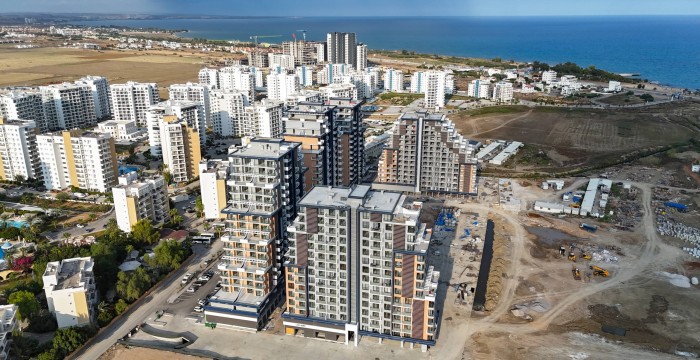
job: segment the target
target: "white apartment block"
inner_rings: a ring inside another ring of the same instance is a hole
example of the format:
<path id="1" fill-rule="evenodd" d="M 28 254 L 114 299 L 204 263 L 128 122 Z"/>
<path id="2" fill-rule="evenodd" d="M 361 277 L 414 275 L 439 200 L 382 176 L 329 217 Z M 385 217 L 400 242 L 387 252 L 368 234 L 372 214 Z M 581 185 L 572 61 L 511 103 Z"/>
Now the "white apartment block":
<path id="1" fill-rule="evenodd" d="M 203 110 L 203 123 L 207 126 L 211 126 L 210 101 L 210 85 L 191 83 L 189 82 L 185 84 L 174 84 L 169 87 L 169 100 L 182 101 L 192 101 L 202 106 Z"/>
<path id="2" fill-rule="evenodd" d="M 316 60 L 318 64 L 323 63 L 327 61 L 326 52 L 326 43 L 321 42 L 315 44 L 316 54 Z"/>
<path id="3" fill-rule="evenodd" d="M 271 100 L 277 100 L 284 101 L 291 95 L 301 90 L 301 88 L 298 77 L 293 74 L 289 74 L 284 71 L 277 73 L 274 72 L 267 75 L 267 98 Z"/>
<path id="4" fill-rule="evenodd" d="M 282 119 L 284 106 L 284 102 L 272 100 L 263 100 L 245 108 L 246 116 L 244 122 L 243 136 L 253 137 L 274 138 L 281 138 L 283 131 L 283 124 Z"/>
<path id="5" fill-rule="evenodd" d="M 322 101 L 326 102 L 327 101 L 332 98 L 337 98 L 358 99 L 358 92 L 356 87 L 352 84 L 332 84 L 319 88 L 321 95 Z"/>
<path id="6" fill-rule="evenodd" d="M 156 226 L 161 225 L 170 221 L 169 206 L 169 199 L 165 179 L 160 175 L 156 175 L 139 180 L 137 173 L 131 172 L 119 177 L 119 185 L 112 188 L 113 198 L 117 223 L 120 229 L 125 232 L 130 233 L 133 227 L 139 220 L 148 219 Z"/>
<path id="7" fill-rule="evenodd" d="M 37 135 L 37 146 L 45 187 L 49 190 L 57 189 L 58 190 L 73 186 L 91 191 L 96 191 L 104 193 L 108 191 L 116 184 L 118 174 L 114 139 L 108 134 L 73 130 L 60 133 L 50 133 Z"/>
<path id="8" fill-rule="evenodd" d="M 290 108 L 296 106 L 300 103 L 307 102 L 322 102 L 321 92 L 312 90 L 301 90 L 301 91 L 287 98 L 285 102 L 285 107 Z"/>
<path id="9" fill-rule="evenodd" d="M 341 84 L 350 84 L 354 85 L 357 91 L 357 99 L 364 99 L 373 97 L 375 89 L 373 86 L 372 74 L 364 72 L 366 73 L 353 73 L 349 75 L 346 75 L 341 78 Z"/>
<path id="10" fill-rule="evenodd" d="M 425 77 L 424 72 L 420 71 L 416 71 L 411 75 L 410 92 L 418 94 L 425 93 Z"/>
<path id="11" fill-rule="evenodd" d="M 134 120 L 108 120 L 97 124 L 98 125 L 95 131 L 109 134 L 117 141 L 122 141 L 127 142 L 136 140 L 145 134 L 147 134 L 147 130 L 138 128 Z"/>
<path id="12" fill-rule="evenodd" d="M 198 165 L 201 160 L 201 145 L 198 133 L 194 128 L 190 127 L 186 121 L 174 115 L 167 115 L 162 118 L 158 124 L 160 147 L 162 151 L 163 161 L 171 175 L 172 181 L 176 183 L 186 182 L 198 176 Z"/>
<path id="13" fill-rule="evenodd" d="M 309 87 L 313 85 L 313 68 L 309 66 L 304 65 L 295 67 L 295 76 L 299 79 L 300 87 Z"/>
<path id="14" fill-rule="evenodd" d="M 150 106 L 146 113 L 148 133 L 150 149 L 153 156 L 162 156 L 165 150 L 162 150 L 161 131 L 161 126 L 165 118 L 174 116 L 179 119 L 184 121 L 190 128 L 195 130 L 199 135 L 200 142 L 204 144 L 206 141 L 206 127 L 204 123 L 203 107 L 196 102 L 188 101 L 177 101 L 167 100 L 154 105 Z"/>
<path id="15" fill-rule="evenodd" d="M 542 71 L 541 81 L 546 83 L 549 84 L 556 81 L 557 79 L 557 72 L 552 70 L 548 70 L 543 72 Z"/>
<path id="16" fill-rule="evenodd" d="M 87 325 L 94 322 L 96 318 L 97 291 L 93 272 L 94 262 L 90 256 L 81 258 L 74 258 L 53 262 L 49 262 L 43 275 L 43 282 L 49 310 L 55 315 L 59 328 Z"/>
<path id="17" fill-rule="evenodd" d="M 15 181 L 22 179 L 26 180 L 30 178 L 39 179 L 42 177 L 41 164 L 37 155 L 37 148 L 36 137 L 38 130 L 34 121 L 30 120 L 25 121 L 21 120 L 7 120 L 0 117 L 0 179 L 4 180 Z"/>
<path id="18" fill-rule="evenodd" d="M 17 313 L 18 309 L 16 305 L 0 305 L 0 360 L 4 360 L 8 359 L 11 346 L 12 333 L 17 329 Z"/>
<path id="19" fill-rule="evenodd" d="M 491 92 L 491 85 L 490 81 L 482 80 L 476 79 L 478 80 L 473 80 L 469 83 L 468 88 L 468 96 L 475 98 L 482 99 L 488 99 L 492 97 Z"/>
<path id="20" fill-rule="evenodd" d="M 218 70 L 218 79 L 219 89 L 226 90 L 235 90 L 245 92 L 250 100 L 255 98 L 256 77 L 257 79 L 258 73 L 262 76 L 262 74 L 253 67 L 239 66 L 233 66 L 229 67 L 225 67 Z"/>
<path id="21" fill-rule="evenodd" d="M 445 107 L 445 90 L 447 86 L 447 81 L 448 73 L 440 71 L 427 71 L 425 74 L 426 85 L 425 90 L 424 107 L 430 109 L 438 107 Z"/>
<path id="22" fill-rule="evenodd" d="M 609 92 L 618 92 L 622 91 L 622 87 L 621 82 L 617 81 L 609 81 L 609 84 L 607 90 Z"/>
<path id="23" fill-rule="evenodd" d="M 33 120 L 41 132 L 45 132 L 49 130 L 46 122 L 44 116 L 42 96 L 39 91 L 32 90 L 24 91 L 14 91 L 0 91 L 0 117 L 15 120 Z"/>
<path id="24" fill-rule="evenodd" d="M 114 84 L 110 85 L 110 103 L 112 107 L 113 120 L 131 120 L 136 121 L 137 125 L 144 128 L 147 124 L 146 113 L 150 106 L 157 103 L 160 99 L 156 83 L 143 83 L 129 82 L 125 84 Z"/>
<path id="25" fill-rule="evenodd" d="M 493 95 L 492 100 L 500 102 L 510 102 L 513 98 L 513 84 L 509 82 L 502 81 L 495 84 L 493 90 Z"/>
<path id="26" fill-rule="evenodd" d="M 294 57 L 288 54 L 274 53 L 268 53 L 269 67 L 272 68 L 281 68 L 287 70 L 291 70 L 295 68 L 295 61 Z"/>
<path id="27" fill-rule="evenodd" d="M 202 68 L 198 73 L 198 83 L 204 85 L 210 86 L 210 88 L 215 89 L 219 89 L 220 87 L 218 80 L 219 80 L 218 73 L 220 72 L 216 69 L 208 68 Z"/>
<path id="28" fill-rule="evenodd" d="M 317 73 L 317 83 L 325 85 L 326 84 L 339 83 L 342 76 L 349 74 L 355 69 L 350 65 L 341 63 L 341 64 L 330 63 L 323 66 Z"/>
<path id="29" fill-rule="evenodd" d="M 89 86 L 70 83 L 64 83 L 39 87 L 42 95 L 44 118 L 47 124 L 48 129 L 53 130 L 67 130 L 84 127 L 96 123 L 95 105 L 93 101 L 92 91 Z"/>
<path id="30" fill-rule="evenodd" d="M 76 84 L 88 86 L 90 90 L 93 100 L 95 111 L 96 119 L 104 119 L 111 116 L 109 84 L 106 78 L 99 76 L 92 76 L 90 75 L 75 81 Z"/>
<path id="31" fill-rule="evenodd" d="M 359 44 L 357 45 L 356 54 L 357 58 L 356 63 L 356 69 L 359 71 L 366 69 L 367 67 L 368 48 L 367 45 L 363 44 Z"/>
<path id="32" fill-rule="evenodd" d="M 404 88 L 404 78 L 402 70 L 388 69 L 384 73 L 383 84 L 384 82 L 384 87 L 385 91 L 392 92 L 403 92 Z"/>
<path id="33" fill-rule="evenodd" d="M 246 93 L 234 90 L 213 90 L 210 95 L 210 107 L 212 119 L 212 127 L 214 133 L 224 137 L 237 136 L 242 136 L 243 123 L 245 116 L 245 109 L 249 104 L 249 100 Z"/>
<path id="34" fill-rule="evenodd" d="M 226 183 L 230 172 L 230 162 L 218 159 L 204 160 L 199 164 L 200 193 L 204 210 L 204 217 L 207 219 L 225 219 L 226 215 L 222 211 L 227 205 Z"/>

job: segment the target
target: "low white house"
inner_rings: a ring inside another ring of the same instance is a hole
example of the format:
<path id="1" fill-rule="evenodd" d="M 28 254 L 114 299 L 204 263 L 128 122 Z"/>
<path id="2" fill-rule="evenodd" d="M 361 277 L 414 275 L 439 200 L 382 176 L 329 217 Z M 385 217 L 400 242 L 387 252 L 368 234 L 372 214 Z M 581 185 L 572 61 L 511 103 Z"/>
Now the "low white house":
<path id="1" fill-rule="evenodd" d="M 693 164 L 691 167 L 691 171 L 696 173 L 700 172 L 700 164 Z"/>
<path id="2" fill-rule="evenodd" d="M 140 137 L 144 136 L 147 130 L 138 128 L 135 120 L 109 120 L 99 123 L 98 124 L 97 132 L 112 134 L 110 135 L 117 141 L 133 141 Z"/>

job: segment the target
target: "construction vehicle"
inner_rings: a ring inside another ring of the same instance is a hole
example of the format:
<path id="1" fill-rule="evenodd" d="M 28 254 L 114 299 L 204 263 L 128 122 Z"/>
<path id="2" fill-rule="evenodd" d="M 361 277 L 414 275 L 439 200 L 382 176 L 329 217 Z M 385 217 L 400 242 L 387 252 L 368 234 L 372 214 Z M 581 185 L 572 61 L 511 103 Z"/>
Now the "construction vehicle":
<path id="1" fill-rule="evenodd" d="M 590 269 L 593 270 L 593 275 L 596 276 L 608 277 L 609 275 L 609 274 L 608 270 L 604 269 L 594 265 L 590 266 Z"/>
<path id="2" fill-rule="evenodd" d="M 576 261 L 576 256 L 574 252 L 570 252 L 568 256 L 568 260 L 570 260 L 574 262 Z"/>
<path id="3" fill-rule="evenodd" d="M 572 268 L 572 273 L 575 280 L 581 280 L 581 274 L 578 268 Z"/>
<path id="4" fill-rule="evenodd" d="M 591 260 L 592 257 L 591 256 L 589 253 L 584 253 L 586 252 L 582 253 L 582 258 L 585 260 Z"/>
<path id="5" fill-rule="evenodd" d="M 590 225 L 585 223 L 580 224 L 580 228 L 584 230 L 589 232 L 594 233 L 598 230 L 598 227 L 594 225 Z"/>

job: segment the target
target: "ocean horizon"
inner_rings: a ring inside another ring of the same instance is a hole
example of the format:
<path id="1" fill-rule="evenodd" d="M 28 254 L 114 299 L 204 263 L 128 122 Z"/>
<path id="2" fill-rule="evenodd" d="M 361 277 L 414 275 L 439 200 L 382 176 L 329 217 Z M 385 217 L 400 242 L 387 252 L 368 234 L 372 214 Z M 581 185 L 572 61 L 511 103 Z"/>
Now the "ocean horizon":
<path id="1" fill-rule="evenodd" d="M 187 29 L 180 37 L 249 41 L 251 35 L 281 35 L 274 38 L 266 38 L 266 42 L 277 43 L 291 39 L 294 32 L 299 40 L 303 34 L 296 31 L 304 28 L 308 40 L 325 40 L 325 33 L 334 31 L 355 32 L 359 41 L 376 50 L 406 50 L 420 53 L 479 58 L 511 60 L 523 62 L 540 61 L 552 64 L 570 61 L 584 67 L 592 66 L 612 72 L 639 74 L 641 78 L 669 85 L 693 89 L 700 89 L 700 76 L 696 74 L 700 68 L 700 16 L 641 16 L 491 17 L 396 17 L 378 16 L 356 17 L 262 17 L 219 19 L 98 20 L 70 22 L 74 24 L 96 26 L 119 26 L 168 29 L 172 30 Z"/>

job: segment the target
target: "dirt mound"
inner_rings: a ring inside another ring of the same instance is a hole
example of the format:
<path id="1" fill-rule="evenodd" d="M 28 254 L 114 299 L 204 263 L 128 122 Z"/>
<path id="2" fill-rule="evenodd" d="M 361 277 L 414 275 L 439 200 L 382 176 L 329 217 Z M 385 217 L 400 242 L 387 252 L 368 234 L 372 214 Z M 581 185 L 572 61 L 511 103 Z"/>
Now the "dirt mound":
<path id="1" fill-rule="evenodd" d="M 495 225 L 495 234 L 493 244 L 493 259 L 491 264 L 487 286 L 486 297 L 486 302 L 483 308 L 487 311 L 491 311 L 497 306 L 503 286 L 503 278 L 507 276 L 507 270 L 509 266 L 509 257 L 511 244 L 508 236 L 512 233 L 512 229 L 508 226 L 504 225 L 506 222 L 499 218 L 494 219 Z"/>

